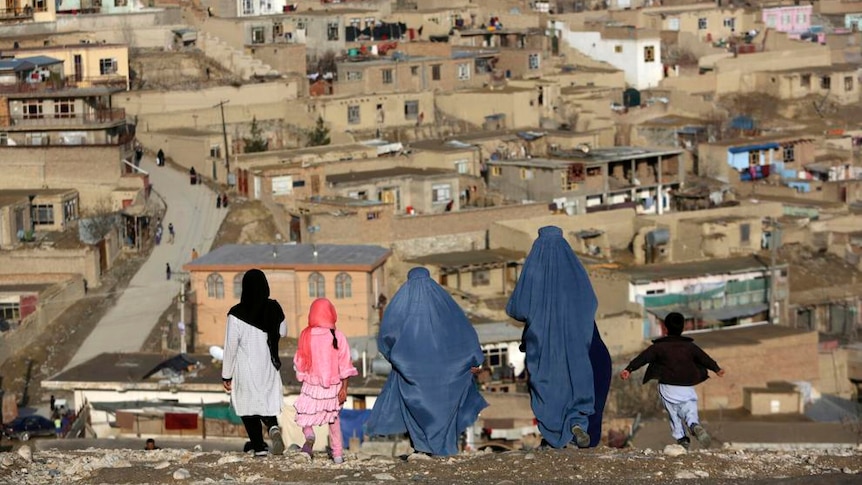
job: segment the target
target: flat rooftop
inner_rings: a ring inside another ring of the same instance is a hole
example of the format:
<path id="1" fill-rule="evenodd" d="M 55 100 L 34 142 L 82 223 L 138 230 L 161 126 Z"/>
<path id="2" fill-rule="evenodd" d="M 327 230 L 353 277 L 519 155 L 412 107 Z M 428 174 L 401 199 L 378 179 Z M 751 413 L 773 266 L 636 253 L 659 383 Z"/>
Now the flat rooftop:
<path id="1" fill-rule="evenodd" d="M 495 249 L 442 253 L 434 254 L 408 260 L 408 262 L 423 265 L 436 266 L 446 268 L 463 268 L 490 264 L 505 263 L 520 261 L 527 255 L 523 252 L 500 248 Z"/>
<path id="2" fill-rule="evenodd" d="M 741 327 L 725 327 L 725 329 L 699 333 L 690 335 L 700 347 L 707 348 L 746 345 L 754 346 L 765 340 L 794 336 L 812 332 L 808 330 L 798 329 L 784 326 L 768 324 Z"/>
<path id="3" fill-rule="evenodd" d="M 653 264 L 618 268 L 617 272 L 627 275 L 632 283 L 647 283 L 660 280 L 677 279 L 710 275 L 742 273 L 752 271 L 768 269 L 768 262 L 756 256 L 744 256 L 724 259 L 712 259 L 703 261 L 673 264 Z"/>
<path id="4" fill-rule="evenodd" d="M 208 270 L 212 268 L 235 268 L 238 272 L 252 267 L 269 268 L 281 268 L 285 269 L 330 267 L 347 269 L 370 270 L 382 264 L 390 254 L 389 250 L 380 246 L 367 245 L 305 244 L 230 244 L 222 246 L 183 266 L 190 271 Z"/>
<path id="5" fill-rule="evenodd" d="M 455 176 L 459 175 L 453 170 L 425 168 L 401 167 L 395 167 L 387 169 L 373 170 L 357 172 L 350 172 L 326 176 L 326 181 L 335 185 L 351 183 L 358 183 L 391 178 L 436 177 L 449 175 L 450 176 Z"/>
<path id="6" fill-rule="evenodd" d="M 614 147 L 610 148 L 593 149 L 587 154 L 575 150 L 562 154 L 558 154 L 553 158 L 539 158 L 508 160 L 488 160 L 488 165 L 497 165 L 526 166 L 540 168 L 565 168 L 573 162 L 582 162 L 588 165 L 593 164 L 603 164 L 622 161 L 630 161 L 648 158 L 668 156 L 682 154 L 683 150 L 671 149 L 654 149 L 630 147 Z"/>

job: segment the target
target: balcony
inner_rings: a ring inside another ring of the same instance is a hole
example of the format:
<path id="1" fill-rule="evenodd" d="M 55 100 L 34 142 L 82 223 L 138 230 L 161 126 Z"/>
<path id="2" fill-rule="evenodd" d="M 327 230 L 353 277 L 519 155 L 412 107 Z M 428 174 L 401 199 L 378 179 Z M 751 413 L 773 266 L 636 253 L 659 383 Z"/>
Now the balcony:
<path id="1" fill-rule="evenodd" d="M 0 94 L 49 94 L 53 92 L 63 92 L 64 96 L 74 95 L 74 93 L 69 93 L 70 90 L 93 88 L 114 88 L 119 90 L 123 90 L 127 89 L 128 80 L 125 76 L 119 75 L 106 75 L 97 77 L 83 78 L 76 78 L 74 77 L 62 79 L 31 83 L 32 82 L 19 82 L 12 84 L 0 84 Z"/>
<path id="2" fill-rule="evenodd" d="M 59 115 L 44 114 L 40 115 L 24 115 L 0 116 L 0 127 L 31 128 L 41 129 L 43 128 L 76 126 L 87 125 L 107 125 L 114 124 L 126 121 L 126 116 L 125 109 L 120 108 L 96 110 L 84 113 L 74 113 Z"/>
<path id="3" fill-rule="evenodd" d="M 33 19 L 34 12 L 46 12 L 49 10 L 44 5 L 34 8 L 28 5 L 26 5 L 19 7 L 9 7 L 7 3 L 5 8 L 0 8 L 0 22 L 10 20 L 24 20 Z"/>

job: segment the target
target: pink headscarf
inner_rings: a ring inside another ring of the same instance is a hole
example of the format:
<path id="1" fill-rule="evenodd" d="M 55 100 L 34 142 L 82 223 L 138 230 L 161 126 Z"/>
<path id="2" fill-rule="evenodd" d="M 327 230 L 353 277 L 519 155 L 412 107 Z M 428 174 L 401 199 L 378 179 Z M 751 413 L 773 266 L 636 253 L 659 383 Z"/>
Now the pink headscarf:
<path id="1" fill-rule="evenodd" d="M 309 372 L 312 367 L 311 338 L 311 329 L 316 327 L 323 328 L 327 328 L 333 331 L 333 338 L 335 338 L 334 331 L 336 327 L 337 315 L 335 308 L 331 301 L 325 298 L 317 298 L 311 305 L 309 312 L 308 325 L 301 333 L 297 352 L 296 365 L 298 371 L 303 372 Z"/>

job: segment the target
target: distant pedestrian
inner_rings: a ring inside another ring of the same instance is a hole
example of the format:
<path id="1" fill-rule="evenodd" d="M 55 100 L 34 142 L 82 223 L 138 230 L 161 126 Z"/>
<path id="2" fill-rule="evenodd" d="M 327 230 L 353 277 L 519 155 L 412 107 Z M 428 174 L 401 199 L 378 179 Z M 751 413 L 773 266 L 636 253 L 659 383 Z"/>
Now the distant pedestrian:
<path id="1" fill-rule="evenodd" d="M 172 275 L 171 267 L 169 263 L 166 263 L 166 279 L 169 280 L 171 279 L 171 273 Z"/>
<path id="2" fill-rule="evenodd" d="M 197 182 L 197 173 L 194 167 L 191 167 L 189 171 L 190 181 L 190 185 L 195 185 Z"/>
<path id="3" fill-rule="evenodd" d="M 689 449 L 690 439 L 686 434 L 686 430 L 699 441 L 702 446 L 708 448 L 712 440 L 699 421 L 697 405 L 698 399 L 694 386 L 708 379 L 708 370 L 712 370 L 721 378 L 726 372 L 690 338 L 681 336 L 685 325 L 685 316 L 676 312 L 671 312 L 665 317 L 664 326 L 667 332 L 667 336 L 654 340 L 652 345 L 630 362 L 619 376 L 626 381 L 634 371 L 645 365 L 649 364 L 643 380 L 644 384 L 653 378 L 658 380 L 659 395 L 669 416 L 672 436 L 680 446 Z"/>
<path id="4" fill-rule="evenodd" d="M 161 225 L 159 225 L 156 230 L 155 235 L 155 241 L 156 245 L 159 245 L 163 235 L 163 230 Z"/>
<path id="5" fill-rule="evenodd" d="M 174 227 L 172 223 L 169 223 L 168 227 L 169 237 L 169 244 L 173 244 L 174 242 L 175 236 L 175 232 Z"/>
<path id="6" fill-rule="evenodd" d="M 138 142 L 136 142 L 135 147 L 135 165 L 139 165 L 142 159 L 143 155 L 143 149 L 142 145 Z"/>
<path id="7" fill-rule="evenodd" d="M 59 415 L 55 415 L 55 417 L 53 421 L 55 428 L 56 438 L 60 438 L 62 434 L 62 420 Z"/>
<path id="8" fill-rule="evenodd" d="M 216 201 L 216 208 L 219 209 L 221 208 L 222 204 L 222 196 L 221 194 L 217 194 Z"/>
<path id="9" fill-rule="evenodd" d="M 222 206 L 223 208 L 227 208 L 228 206 L 228 197 L 226 193 L 223 193 L 222 196 Z"/>
<path id="10" fill-rule="evenodd" d="M 155 450 L 159 450 L 162 448 L 157 447 L 154 438 L 150 438 L 146 440 L 145 449 L 145 450 L 150 451 Z"/>
<path id="11" fill-rule="evenodd" d="M 163 150 L 159 149 L 157 153 L 156 162 L 157 160 L 157 166 L 164 166 L 165 164 L 165 155 Z"/>
<path id="12" fill-rule="evenodd" d="M 192 261 L 196 260 L 199 256 L 199 255 L 195 248 L 193 248 L 191 253 L 191 257 Z"/>
<path id="13" fill-rule="evenodd" d="M 54 394 L 50 395 L 50 409 L 52 412 L 55 411 L 55 406 L 56 402 Z"/>

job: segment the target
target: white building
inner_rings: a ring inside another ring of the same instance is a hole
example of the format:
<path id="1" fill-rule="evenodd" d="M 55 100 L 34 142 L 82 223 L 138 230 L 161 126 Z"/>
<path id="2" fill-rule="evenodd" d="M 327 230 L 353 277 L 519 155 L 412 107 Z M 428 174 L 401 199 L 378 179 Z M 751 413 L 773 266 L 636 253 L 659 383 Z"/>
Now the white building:
<path id="1" fill-rule="evenodd" d="M 661 40 L 658 32 L 626 26 L 613 26 L 591 25 L 586 26 L 591 31 L 571 31 L 565 23 L 558 21 L 551 21 L 549 27 L 554 30 L 557 37 L 568 45 L 595 60 L 605 62 L 623 71 L 627 84 L 637 89 L 657 87 L 664 76 L 661 58 Z"/>

